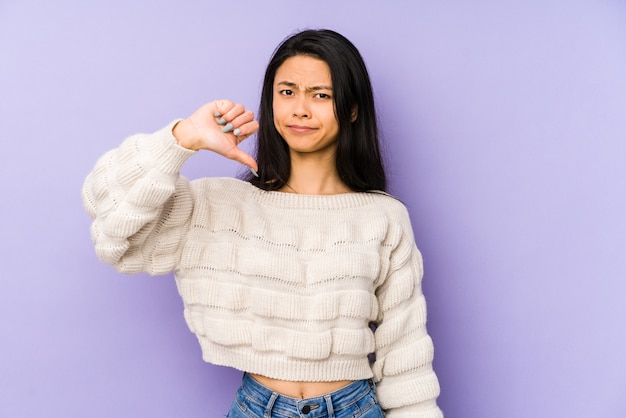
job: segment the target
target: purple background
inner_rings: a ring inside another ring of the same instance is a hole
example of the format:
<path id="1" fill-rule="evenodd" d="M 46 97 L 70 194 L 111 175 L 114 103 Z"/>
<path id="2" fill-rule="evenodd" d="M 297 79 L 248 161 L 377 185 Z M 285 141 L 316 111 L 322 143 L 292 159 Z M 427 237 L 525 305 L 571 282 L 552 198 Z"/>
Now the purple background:
<path id="1" fill-rule="evenodd" d="M 2 125 L 0 247 L 0 417 L 218 417 L 225 413 L 240 379 L 239 372 L 202 363 L 199 345 L 184 323 L 181 304 L 172 277 L 122 276 L 95 258 L 80 197 L 81 183 L 99 155 L 132 133 L 155 130 L 214 98 L 230 98 L 256 109 L 263 70 L 275 45 L 295 29 L 326 26 L 342 32 L 359 47 L 370 69 L 388 154 L 393 192 L 409 206 L 419 247 L 424 252 L 426 271 L 424 289 L 429 302 L 429 328 L 436 346 L 435 367 L 442 385 L 440 404 L 447 417 L 473 418 L 560 417 L 623 417 L 626 411 L 626 4 L 622 1 L 444 1 L 440 2 L 290 1 L 4 1 L 0 1 L 0 120 Z M 184 168 L 188 176 L 236 175 L 240 167 L 203 152 Z"/>

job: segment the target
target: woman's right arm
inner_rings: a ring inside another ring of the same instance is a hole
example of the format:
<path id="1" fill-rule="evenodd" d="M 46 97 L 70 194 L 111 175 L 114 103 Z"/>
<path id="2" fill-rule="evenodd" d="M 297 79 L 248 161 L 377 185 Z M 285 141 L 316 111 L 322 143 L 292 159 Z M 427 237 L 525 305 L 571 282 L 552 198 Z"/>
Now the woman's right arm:
<path id="1" fill-rule="evenodd" d="M 209 103 L 201 107 L 188 118 L 173 124 L 151 135 L 136 135 L 125 140 L 119 148 L 110 151 L 100 158 L 84 183 L 82 193 L 85 208 L 93 220 L 91 231 L 98 257 L 120 271 L 128 273 L 145 272 L 152 274 L 163 274 L 172 270 L 177 264 L 193 208 L 193 194 L 188 180 L 179 175 L 180 168 L 195 150 L 204 149 L 213 151 L 256 169 L 256 163 L 253 158 L 238 148 L 238 144 L 257 130 L 258 126 L 252 113 L 240 106 L 224 100 Z"/>

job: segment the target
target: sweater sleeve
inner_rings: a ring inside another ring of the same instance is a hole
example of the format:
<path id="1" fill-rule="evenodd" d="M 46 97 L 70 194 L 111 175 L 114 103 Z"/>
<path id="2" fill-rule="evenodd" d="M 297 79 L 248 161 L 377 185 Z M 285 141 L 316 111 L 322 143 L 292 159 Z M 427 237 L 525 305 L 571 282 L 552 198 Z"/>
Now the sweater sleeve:
<path id="1" fill-rule="evenodd" d="M 375 333 L 376 349 L 376 359 L 373 366 L 374 378 L 377 383 L 377 393 L 379 401 L 387 416 L 391 418 L 438 418 L 444 417 L 436 402 L 440 390 L 438 380 L 432 367 L 434 347 L 426 328 L 426 303 L 421 288 L 421 281 L 423 274 L 422 257 L 414 242 L 411 226 L 407 213 L 402 232 L 397 233 L 400 237 L 397 243 L 392 250 L 385 279 L 377 289 L 377 296 L 380 309 L 378 326 Z"/>
<path id="2" fill-rule="evenodd" d="M 181 245 L 188 226 L 193 204 L 192 194 L 188 180 L 179 175 L 180 166 L 195 152 L 181 147 L 176 143 L 171 131 L 175 121 L 165 128 L 151 135 L 141 134 L 129 137 L 119 147 L 108 152 L 99 159 L 83 184 L 82 195 L 85 208 L 92 220 L 91 235 L 99 258 L 124 273 L 146 272 L 154 275 L 166 273 L 174 269 L 180 256 Z"/>

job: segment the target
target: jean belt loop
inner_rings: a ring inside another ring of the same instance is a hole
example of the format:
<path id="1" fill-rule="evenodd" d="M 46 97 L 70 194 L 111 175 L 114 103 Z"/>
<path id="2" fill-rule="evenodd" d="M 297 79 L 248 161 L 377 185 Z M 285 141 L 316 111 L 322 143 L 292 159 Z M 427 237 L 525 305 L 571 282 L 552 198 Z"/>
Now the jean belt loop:
<path id="1" fill-rule="evenodd" d="M 330 418 L 334 417 L 334 409 L 331 396 L 332 395 L 328 394 L 324 396 L 326 403 L 327 408 L 328 416 Z"/>
<path id="2" fill-rule="evenodd" d="M 264 414 L 264 418 L 271 418 L 273 407 L 279 395 L 275 392 L 273 392 L 266 406 L 265 412 Z"/>

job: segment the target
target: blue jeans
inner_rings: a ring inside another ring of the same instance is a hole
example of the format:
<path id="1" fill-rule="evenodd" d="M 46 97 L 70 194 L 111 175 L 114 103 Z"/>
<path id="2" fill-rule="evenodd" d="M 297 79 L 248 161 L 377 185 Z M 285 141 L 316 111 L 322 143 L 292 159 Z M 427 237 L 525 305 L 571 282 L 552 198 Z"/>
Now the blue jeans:
<path id="1" fill-rule="evenodd" d="M 383 418 L 384 414 L 377 401 L 375 394 L 375 384 L 370 380 L 364 380 L 356 381 L 334 392 L 313 398 L 297 399 L 282 395 L 262 385 L 246 373 L 241 386 L 238 390 L 229 412 L 227 418 L 376 418 Z"/>

